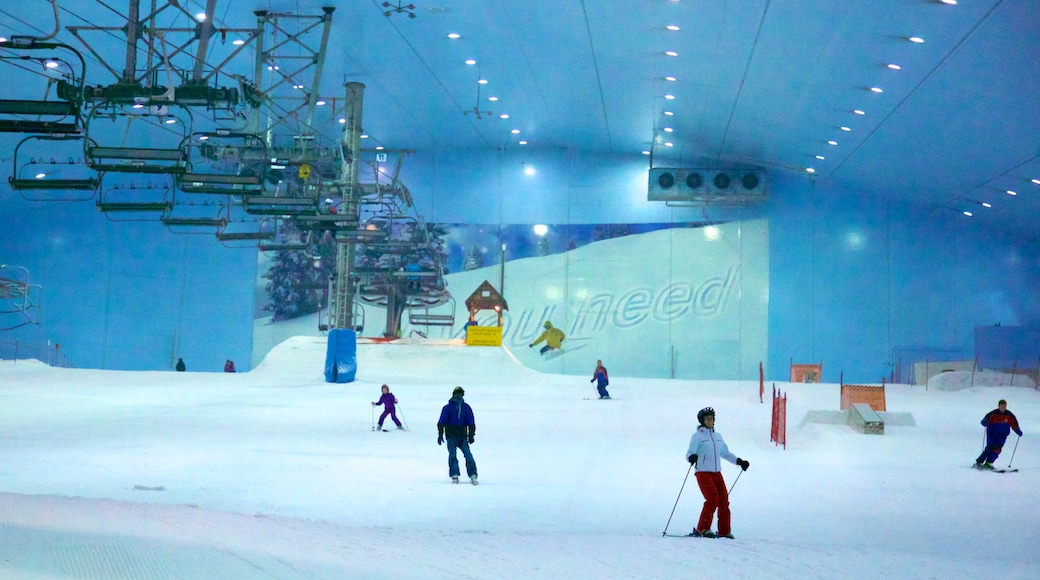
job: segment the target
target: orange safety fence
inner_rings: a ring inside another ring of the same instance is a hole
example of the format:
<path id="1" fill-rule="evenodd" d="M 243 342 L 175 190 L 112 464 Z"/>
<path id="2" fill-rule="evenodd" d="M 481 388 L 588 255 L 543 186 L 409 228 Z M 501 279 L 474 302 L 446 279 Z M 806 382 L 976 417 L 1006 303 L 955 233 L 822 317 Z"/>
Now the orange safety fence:
<path id="1" fill-rule="evenodd" d="M 790 366 L 790 382 L 795 383 L 820 383 L 822 376 L 822 361 L 818 364 L 795 364 L 792 362 Z"/>
<path id="2" fill-rule="evenodd" d="M 781 393 L 774 384 L 773 389 L 771 430 L 770 439 L 776 445 L 782 445 L 786 450 L 786 408 L 787 398 L 786 393 Z"/>
<path id="3" fill-rule="evenodd" d="M 861 385 L 841 384 L 841 393 L 840 410 L 848 410 L 854 404 L 867 404 L 875 411 L 886 411 L 885 385 Z"/>

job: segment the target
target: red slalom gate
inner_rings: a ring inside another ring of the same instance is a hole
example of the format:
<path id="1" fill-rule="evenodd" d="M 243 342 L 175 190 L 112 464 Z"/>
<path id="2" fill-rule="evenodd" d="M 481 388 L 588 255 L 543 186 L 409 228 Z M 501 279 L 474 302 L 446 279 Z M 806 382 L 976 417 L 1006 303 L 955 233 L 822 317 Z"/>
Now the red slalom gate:
<path id="1" fill-rule="evenodd" d="M 786 393 L 781 393 L 774 384 L 773 387 L 772 412 L 772 418 L 770 440 L 777 445 L 782 445 L 786 450 L 786 406 L 787 400 Z"/>

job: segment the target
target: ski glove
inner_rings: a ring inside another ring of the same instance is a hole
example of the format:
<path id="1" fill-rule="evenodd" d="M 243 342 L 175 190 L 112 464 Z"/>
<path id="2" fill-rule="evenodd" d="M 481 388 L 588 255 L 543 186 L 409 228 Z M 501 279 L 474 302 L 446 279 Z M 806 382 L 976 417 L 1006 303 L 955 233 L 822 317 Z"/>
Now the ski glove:
<path id="1" fill-rule="evenodd" d="M 698 455 L 696 454 L 692 454 L 688 456 L 688 460 L 691 465 L 696 465 L 698 459 Z"/>
<path id="2" fill-rule="evenodd" d="M 1017 431 L 1016 434 L 1020 437 L 1022 437 L 1023 433 L 1021 431 Z"/>
<path id="3" fill-rule="evenodd" d="M 473 436 L 469 436 L 471 437 L 468 437 L 468 442 L 469 444 L 473 444 L 475 441 L 474 437 Z"/>
<path id="4" fill-rule="evenodd" d="M 444 440 L 443 436 L 439 435 L 437 441 L 438 445 L 442 445 L 444 441 Z"/>
<path id="5" fill-rule="evenodd" d="M 749 465 L 749 461 L 738 458 L 735 463 L 744 471 L 748 470 Z"/>
<path id="6" fill-rule="evenodd" d="M 529 344 L 529 348 L 533 348 L 534 344 Z"/>

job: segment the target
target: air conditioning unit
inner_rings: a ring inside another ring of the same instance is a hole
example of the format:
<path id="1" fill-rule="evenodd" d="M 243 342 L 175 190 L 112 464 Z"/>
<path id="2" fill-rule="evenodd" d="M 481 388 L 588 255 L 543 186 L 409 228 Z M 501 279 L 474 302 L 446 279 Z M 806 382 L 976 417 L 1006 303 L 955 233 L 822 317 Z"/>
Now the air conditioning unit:
<path id="1" fill-rule="evenodd" d="M 649 174 L 648 201 L 714 202 L 723 201 L 742 203 L 765 200 L 767 187 L 765 171 L 760 169 L 694 169 L 672 168 L 652 168 Z"/>
<path id="2" fill-rule="evenodd" d="M 748 197 L 765 197 L 766 189 L 766 176 L 764 170 L 754 169 L 726 169 L 722 170 L 711 170 L 708 182 L 708 194 L 729 197 L 733 196 Z"/>
<path id="3" fill-rule="evenodd" d="M 705 170 L 669 168 L 655 168 L 650 170 L 648 197 L 648 201 L 688 201 L 698 196 L 702 196 L 707 193 L 706 174 Z"/>

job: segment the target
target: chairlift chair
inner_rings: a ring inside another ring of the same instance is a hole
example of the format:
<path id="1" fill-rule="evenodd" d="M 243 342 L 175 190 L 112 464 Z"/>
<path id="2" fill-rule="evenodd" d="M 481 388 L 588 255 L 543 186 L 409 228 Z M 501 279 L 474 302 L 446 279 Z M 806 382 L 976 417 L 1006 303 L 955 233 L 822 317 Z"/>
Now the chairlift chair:
<path id="1" fill-rule="evenodd" d="M 39 61 L 47 72 L 43 76 L 51 82 L 50 74 L 59 74 L 63 76 L 59 81 L 55 99 L 32 100 L 28 99 L 0 99 L 0 132 L 66 135 L 82 133 L 84 129 L 81 116 L 83 95 L 82 85 L 85 74 L 85 62 L 81 54 L 71 46 L 60 43 L 45 42 L 29 37 L 14 37 L 0 43 L 0 48 L 10 51 L 15 55 L 0 55 L 0 63 L 13 64 L 24 71 L 26 61 Z M 3 78 L 14 87 L 22 88 L 20 75 L 4 72 Z M 57 51 L 45 56 L 30 56 L 30 51 L 49 50 Z M 75 57 L 76 63 L 71 63 L 66 60 L 66 51 Z"/>

